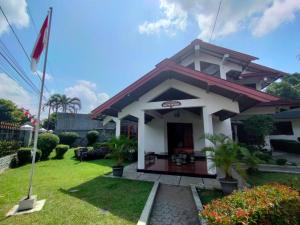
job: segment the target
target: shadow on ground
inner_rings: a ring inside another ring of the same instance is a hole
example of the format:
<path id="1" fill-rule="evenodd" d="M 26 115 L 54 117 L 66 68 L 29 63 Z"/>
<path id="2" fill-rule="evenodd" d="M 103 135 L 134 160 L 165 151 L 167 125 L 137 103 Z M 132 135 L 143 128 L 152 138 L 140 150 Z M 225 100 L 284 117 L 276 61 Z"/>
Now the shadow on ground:
<path id="1" fill-rule="evenodd" d="M 100 209 L 101 212 L 105 214 L 109 212 L 110 213 L 123 218 L 129 221 L 136 222 L 140 216 L 153 184 L 150 182 L 144 182 L 127 180 L 123 179 L 111 178 L 100 176 L 81 184 L 77 186 L 71 188 L 67 190 L 63 189 L 59 189 L 63 193 L 75 197 L 81 200 L 89 203 Z"/>

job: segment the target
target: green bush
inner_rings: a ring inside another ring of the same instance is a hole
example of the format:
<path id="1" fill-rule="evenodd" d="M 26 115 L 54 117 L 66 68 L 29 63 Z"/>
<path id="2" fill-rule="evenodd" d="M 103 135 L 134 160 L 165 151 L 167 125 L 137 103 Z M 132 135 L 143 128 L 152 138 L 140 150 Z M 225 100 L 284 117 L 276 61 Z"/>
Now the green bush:
<path id="1" fill-rule="evenodd" d="M 20 148 L 17 152 L 17 156 L 19 165 L 24 165 L 28 163 L 31 163 L 32 161 L 32 157 L 31 153 L 32 149 L 31 147 L 22 147 L 24 148 Z M 40 151 L 42 150 L 37 149 L 36 156 L 35 162 L 36 160 L 36 162 L 40 160 L 42 152 Z"/>
<path id="2" fill-rule="evenodd" d="M 270 142 L 274 150 L 285 151 L 285 152 L 296 153 L 300 154 L 300 142 L 298 142 L 294 140 L 276 139 L 271 139 Z"/>
<path id="3" fill-rule="evenodd" d="M 106 144 L 102 142 L 97 142 L 93 144 L 93 149 L 100 149 L 102 147 L 106 147 Z"/>
<path id="4" fill-rule="evenodd" d="M 79 138 L 79 134 L 75 132 L 63 132 L 58 135 L 60 140 L 60 144 L 63 144 L 71 146 L 73 145 L 77 138 Z"/>
<path id="5" fill-rule="evenodd" d="M 95 130 L 91 130 L 93 131 L 89 131 L 86 136 L 86 137 L 88 141 L 88 146 L 90 146 L 94 144 L 97 140 L 99 136 L 99 132 Z"/>
<path id="6" fill-rule="evenodd" d="M 58 145 L 57 145 L 55 149 L 56 153 L 56 154 L 55 158 L 58 159 L 63 159 L 64 155 L 69 149 L 69 145 L 60 144 Z"/>
<path id="7" fill-rule="evenodd" d="M 0 157 L 1 157 L 12 154 L 16 153 L 20 147 L 20 145 L 19 141 L 12 141 L 0 140 Z"/>
<path id="8" fill-rule="evenodd" d="M 256 157 L 265 162 L 270 162 L 268 161 L 272 160 L 272 158 L 271 154 L 267 153 L 265 153 L 260 151 L 256 153 Z"/>
<path id="9" fill-rule="evenodd" d="M 14 156 L 10 163 L 9 167 L 12 168 L 17 168 L 19 164 L 19 161 L 16 155 L 15 158 Z"/>
<path id="10" fill-rule="evenodd" d="M 208 220 L 208 224 L 215 225 L 223 225 L 230 224 L 234 225 L 247 224 L 252 225 L 256 224 L 261 225 L 265 224 L 280 225 L 291 225 L 300 224 L 300 197 L 298 192 L 289 187 L 278 184 L 268 184 L 243 191 L 239 191 L 232 194 L 221 199 L 214 200 L 208 204 L 204 206 L 204 210 L 199 215 Z"/>
<path id="11" fill-rule="evenodd" d="M 276 164 L 279 165 L 286 165 L 287 161 L 287 160 L 283 158 L 280 158 L 276 160 Z"/>
<path id="12" fill-rule="evenodd" d="M 59 142 L 59 138 L 57 135 L 49 133 L 43 133 L 38 136 L 38 150 L 39 148 L 42 152 L 42 154 L 41 159 L 44 160 L 48 159 L 50 154 L 51 154 L 52 150 L 57 146 Z"/>

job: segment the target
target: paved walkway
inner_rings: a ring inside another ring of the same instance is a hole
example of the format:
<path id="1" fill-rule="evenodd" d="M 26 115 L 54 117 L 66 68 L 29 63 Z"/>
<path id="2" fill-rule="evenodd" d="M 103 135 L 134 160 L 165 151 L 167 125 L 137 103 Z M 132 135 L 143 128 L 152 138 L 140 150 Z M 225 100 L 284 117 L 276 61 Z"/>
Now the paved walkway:
<path id="1" fill-rule="evenodd" d="M 162 184 L 176 185 L 181 186 L 188 186 L 193 185 L 204 188 L 211 189 L 220 189 L 220 185 L 218 181 L 216 179 L 210 178 L 191 177 L 185 176 L 167 175 L 148 173 L 137 172 L 136 169 L 137 169 L 137 165 L 136 163 L 132 163 L 124 168 L 123 178 L 128 179 L 136 180 L 149 181 L 158 181 Z M 113 177 L 112 175 L 108 175 L 108 176 Z"/>
<path id="2" fill-rule="evenodd" d="M 169 185 L 165 184 L 161 184 L 158 190 L 150 218 L 150 225 L 194 225 L 199 224 L 198 215 L 194 201 L 192 195 L 191 190 L 189 187 Z"/>

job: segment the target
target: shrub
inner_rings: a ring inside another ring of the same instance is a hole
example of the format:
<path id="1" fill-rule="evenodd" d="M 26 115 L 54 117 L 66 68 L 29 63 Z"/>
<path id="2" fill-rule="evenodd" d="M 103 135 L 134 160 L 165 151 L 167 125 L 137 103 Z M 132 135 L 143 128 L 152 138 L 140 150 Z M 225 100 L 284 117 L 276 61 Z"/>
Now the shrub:
<path id="1" fill-rule="evenodd" d="M 75 132 L 63 132 L 58 135 L 60 140 L 60 144 L 63 144 L 71 146 L 73 145 L 77 138 L 79 138 L 79 134 Z"/>
<path id="2" fill-rule="evenodd" d="M 55 158 L 58 159 L 63 159 L 64 155 L 69 149 L 69 145 L 60 144 L 58 145 L 57 145 L 55 149 L 56 153 L 56 154 Z"/>
<path id="3" fill-rule="evenodd" d="M 14 156 L 11 161 L 9 167 L 12 168 L 17 168 L 19 164 L 19 162 L 17 156 Z"/>
<path id="4" fill-rule="evenodd" d="M 258 145 L 262 147 L 265 143 L 265 136 L 270 134 L 273 130 L 273 128 L 274 120 L 272 116 L 266 115 L 255 115 L 248 118 L 248 119 L 244 121 L 244 128 L 246 135 L 247 133 L 247 138 L 249 142 L 248 144 L 253 145 Z"/>
<path id="5" fill-rule="evenodd" d="M 269 162 L 272 158 L 271 154 L 266 153 L 262 152 L 261 153 L 260 151 L 256 153 L 256 157 L 265 162 Z"/>
<path id="6" fill-rule="evenodd" d="M 1 140 L 0 143 L 0 157 L 1 157 L 12 154 L 16 153 L 20 147 L 20 143 L 17 141 L 11 141 Z"/>
<path id="7" fill-rule="evenodd" d="M 39 148 L 42 152 L 42 154 L 41 159 L 44 160 L 48 159 L 49 156 L 52 151 L 57 145 L 59 142 L 59 138 L 57 135 L 49 133 L 43 133 L 38 136 L 38 150 Z"/>
<path id="8" fill-rule="evenodd" d="M 274 150 L 285 151 L 285 152 L 296 153 L 300 154 L 300 142 L 298 142 L 294 140 L 276 139 L 271 139 L 270 142 Z"/>
<path id="9" fill-rule="evenodd" d="M 283 158 L 280 158 L 276 160 L 276 164 L 279 165 L 285 165 L 287 162 L 287 160 Z"/>
<path id="10" fill-rule="evenodd" d="M 239 191 L 232 194 L 221 199 L 214 200 L 210 203 L 204 206 L 204 210 L 202 211 L 200 216 L 208 220 L 208 224 L 216 225 L 231 224 L 235 225 L 240 224 L 255 224 L 290 225 L 299 224 L 300 220 L 300 197 L 298 192 L 286 186 L 278 184 L 268 184 L 243 191 Z"/>
<path id="11" fill-rule="evenodd" d="M 32 153 L 31 155 L 32 148 L 30 147 L 23 147 L 25 148 L 20 148 L 17 153 L 18 163 L 20 165 L 24 165 L 28 163 L 31 163 L 32 161 Z M 41 150 L 37 149 L 36 153 L 36 157 L 35 161 L 37 162 L 41 158 L 41 154 L 42 154 Z"/>
<path id="12" fill-rule="evenodd" d="M 101 142 L 97 142 L 93 144 L 93 149 L 99 149 L 103 147 L 105 147 L 105 143 Z"/>
<path id="13" fill-rule="evenodd" d="M 93 145 L 97 140 L 99 136 L 99 132 L 95 130 L 91 130 L 93 131 L 89 131 L 86 136 L 86 137 L 88 141 L 88 146 Z"/>

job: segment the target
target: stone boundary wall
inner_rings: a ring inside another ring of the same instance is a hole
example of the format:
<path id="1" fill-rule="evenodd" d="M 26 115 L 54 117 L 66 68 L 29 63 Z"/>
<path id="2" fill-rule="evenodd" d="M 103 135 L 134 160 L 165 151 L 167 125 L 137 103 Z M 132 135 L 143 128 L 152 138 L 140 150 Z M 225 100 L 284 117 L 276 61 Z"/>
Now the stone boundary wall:
<path id="1" fill-rule="evenodd" d="M 12 155 L 5 156 L 1 158 L 0 159 L 0 173 L 7 169 L 8 168 L 9 168 L 10 163 L 12 159 L 13 159 L 16 154 L 10 154 Z"/>

